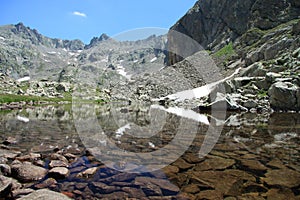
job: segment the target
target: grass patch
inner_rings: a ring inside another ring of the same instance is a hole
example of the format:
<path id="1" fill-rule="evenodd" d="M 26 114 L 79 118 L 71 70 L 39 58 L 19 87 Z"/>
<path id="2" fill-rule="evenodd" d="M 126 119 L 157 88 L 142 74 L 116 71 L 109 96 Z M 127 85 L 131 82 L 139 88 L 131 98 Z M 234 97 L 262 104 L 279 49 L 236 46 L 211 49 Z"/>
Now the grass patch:
<path id="1" fill-rule="evenodd" d="M 6 103 L 19 102 L 27 102 L 27 103 L 31 102 L 36 103 L 40 101 L 44 101 L 57 103 L 63 101 L 70 101 L 71 103 L 71 98 L 51 98 L 47 97 L 29 96 L 23 95 L 5 94 L 1 94 L 0 97 L 0 104 Z"/>
<path id="2" fill-rule="evenodd" d="M 233 43 L 231 41 L 230 43 L 222 48 L 218 51 L 214 53 L 214 57 L 215 56 L 219 58 L 231 59 L 230 58 L 230 57 L 236 54 L 236 53 L 233 47 Z"/>
<path id="3" fill-rule="evenodd" d="M 261 99 L 268 97 L 268 92 L 264 90 L 260 90 L 257 94 L 257 96 L 260 100 Z"/>

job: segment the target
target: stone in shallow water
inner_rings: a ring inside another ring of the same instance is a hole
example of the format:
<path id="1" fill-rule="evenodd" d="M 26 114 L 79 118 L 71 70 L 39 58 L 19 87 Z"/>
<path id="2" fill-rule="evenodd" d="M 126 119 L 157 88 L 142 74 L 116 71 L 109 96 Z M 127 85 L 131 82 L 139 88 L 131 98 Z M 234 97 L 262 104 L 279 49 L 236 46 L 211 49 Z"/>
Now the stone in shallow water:
<path id="1" fill-rule="evenodd" d="M 234 165 L 235 163 L 236 162 L 232 159 L 228 159 L 215 156 L 211 156 L 210 158 L 198 164 L 194 167 L 194 170 L 199 171 L 209 170 L 212 169 L 212 170 L 225 169 L 230 167 Z"/>
<path id="2" fill-rule="evenodd" d="M 184 169 L 185 170 L 190 168 L 194 166 L 193 164 L 190 164 L 186 162 L 186 161 L 181 158 L 179 158 L 179 159 L 175 161 L 172 165 L 176 166 L 181 169 Z"/>
<path id="3" fill-rule="evenodd" d="M 35 188 L 41 189 L 51 187 L 57 184 L 57 181 L 56 180 L 52 178 L 49 178 L 45 180 L 41 183 L 35 185 Z"/>
<path id="4" fill-rule="evenodd" d="M 138 177 L 134 180 L 136 180 L 136 182 L 148 182 L 157 185 L 161 188 L 164 193 L 164 194 L 168 194 L 172 195 L 177 193 L 179 192 L 179 188 L 168 180 L 162 179 L 158 179 L 146 177 Z"/>
<path id="5" fill-rule="evenodd" d="M 183 159 L 189 163 L 193 164 L 198 163 L 204 160 L 204 158 L 198 158 L 200 157 L 196 154 L 192 153 L 186 153 L 183 155 Z"/>
<path id="6" fill-rule="evenodd" d="M 175 166 L 169 165 L 163 168 L 163 172 L 168 176 L 171 176 L 169 175 L 175 174 L 179 172 L 179 168 Z"/>
<path id="7" fill-rule="evenodd" d="M 296 171 L 289 169 L 285 168 L 287 169 L 271 170 L 270 170 L 265 174 L 266 178 L 263 178 L 261 179 L 269 185 L 276 186 L 282 186 L 291 188 L 296 187 L 300 185 L 300 173 Z"/>
<path id="8" fill-rule="evenodd" d="M 200 192 L 199 186 L 195 184 L 189 184 L 185 186 L 182 188 L 182 190 L 183 192 L 188 193 L 196 194 L 196 193 Z"/>
<path id="9" fill-rule="evenodd" d="M 121 189 L 123 190 L 123 191 L 129 194 L 130 197 L 139 198 L 146 197 L 146 196 L 142 189 L 139 189 L 131 187 L 125 187 Z"/>
<path id="10" fill-rule="evenodd" d="M 57 179 L 63 179 L 67 177 L 70 173 L 68 169 L 64 167 L 56 167 L 52 169 L 49 172 L 49 176 L 54 178 Z"/>
<path id="11" fill-rule="evenodd" d="M 4 176 L 0 175 L 0 198 L 5 197 L 10 193 L 12 186 L 12 179 L 10 178 L 8 178 Z"/>
<path id="12" fill-rule="evenodd" d="M 249 181 L 243 184 L 243 193 L 251 193 L 249 192 L 256 193 L 254 192 L 264 193 L 268 191 L 268 190 L 263 184 L 259 184 L 255 182 Z"/>
<path id="13" fill-rule="evenodd" d="M 134 179 L 137 175 L 132 173 L 121 173 L 114 175 L 110 177 L 103 179 L 101 179 L 101 181 L 106 183 L 117 182 L 128 182 Z"/>
<path id="14" fill-rule="evenodd" d="M 213 200 L 223 200 L 223 196 L 222 193 L 218 192 L 220 191 L 212 190 L 204 190 L 206 191 L 202 191 L 196 195 L 196 199 L 200 199 Z"/>
<path id="15" fill-rule="evenodd" d="M 280 200 L 295 199 L 295 195 L 294 194 L 290 189 L 285 188 L 275 189 L 277 188 L 273 188 L 271 189 L 266 193 L 267 197 L 267 199 L 274 200 Z"/>
<path id="16" fill-rule="evenodd" d="M 258 161 L 256 160 L 250 160 L 246 159 L 248 160 L 241 160 L 241 165 L 246 168 L 252 171 L 261 171 L 263 172 L 267 170 L 267 167 L 266 167 Z"/>
<path id="17" fill-rule="evenodd" d="M 36 166 L 31 164 L 32 163 L 24 163 L 20 164 L 12 165 L 12 176 L 22 182 L 30 182 L 40 180 L 45 177 L 46 173 L 47 175 L 47 170 L 41 167 Z"/>
<path id="18" fill-rule="evenodd" d="M 196 198 L 193 194 L 181 192 L 181 193 L 176 196 L 176 199 L 179 200 L 195 200 Z"/>
<path id="19" fill-rule="evenodd" d="M 5 164 L 0 164 L 0 170 L 2 174 L 6 176 L 10 176 L 11 174 L 11 167 L 9 165 Z"/>
<path id="20" fill-rule="evenodd" d="M 19 197 L 27 195 L 35 191 L 32 189 L 16 189 L 18 190 L 13 190 L 12 192 L 12 196 L 15 198 L 19 198 Z"/>
<path id="21" fill-rule="evenodd" d="M 273 168 L 279 169 L 283 169 L 287 167 L 278 159 L 276 158 L 267 163 L 267 166 Z"/>
<path id="22" fill-rule="evenodd" d="M 68 163 L 68 161 L 64 156 L 57 153 L 55 153 L 50 156 L 51 160 L 60 160 L 66 163 Z"/>
<path id="23" fill-rule="evenodd" d="M 63 194 L 48 190 L 49 189 L 41 189 L 43 190 L 38 190 L 30 194 L 19 199 L 20 200 L 52 200 L 69 200 L 71 199 L 64 195 Z"/>
<path id="24" fill-rule="evenodd" d="M 112 193 L 112 192 L 120 190 L 120 188 L 119 187 L 106 185 L 105 183 L 97 182 L 92 182 L 92 186 L 98 191 L 105 194 Z"/>
<path id="25" fill-rule="evenodd" d="M 12 160 L 16 158 L 20 153 L 21 152 L 12 151 L 4 149 L 0 149 L 0 158 L 12 159 Z"/>
<path id="26" fill-rule="evenodd" d="M 68 164 L 66 162 L 59 160 L 53 160 L 49 163 L 49 167 L 51 168 L 60 167 L 68 167 Z"/>
<path id="27" fill-rule="evenodd" d="M 239 170 L 233 170 L 229 171 L 225 170 L 227 171 L 206 171 L 192 172 L 191 177 L 193 176 L 193 180 L 195 184 L 197 184 L 197 180 L 200 185 L 202 184 L 204 188 L 211 188 L 227 196 L 237 196 L 241 194 L 243 192 L 241 192 L 244 180 L 251 178 L 246 176 L 247 175 L 242 172 L 238 173 Z M 255 177 L 254 180 L 255 182 Z"/>
<path id="28" fill-rule="evenodd" d="M 98 168 L 97 167 L 93 167 L 91 168 L 90 168 L 86 170 L 83 172 L 81 173 L 85 176 L 89 176 L 93 175 L 97 172 Z"/>
<path id="29" fill-rule="evenodd" d="M 128 199 L 128 195 L 129 196 L 127 193 L 119 191 L 120 192 L 115 192 L 110 194 L 104 195 L 103 198 L 100 198 L 104 200 L 119 199 Z"/>

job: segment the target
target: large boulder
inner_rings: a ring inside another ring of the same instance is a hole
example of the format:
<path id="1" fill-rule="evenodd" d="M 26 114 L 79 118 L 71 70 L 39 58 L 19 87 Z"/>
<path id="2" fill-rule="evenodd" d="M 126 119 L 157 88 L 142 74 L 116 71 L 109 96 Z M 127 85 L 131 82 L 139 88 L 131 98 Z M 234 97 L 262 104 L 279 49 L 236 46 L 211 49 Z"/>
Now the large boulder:
<path id="1" fill-rule="evenodd" d="M 268 91 L 268 93 L 270 97 L 270 101 L 271 107 L 277 110 L 299 110 L 299 106 L 297 104 L 297 94 L 299 89 L 300 88 L 295 85 L 291 83 L 287 82 L 277 82 L 273 84 Z"/>
<path id="2" fill-rule="evenodd" d="M 43 179 L 46 175 L 47 174 L 47 170 L 41 167 L 36 166 L 30 163 L 24 162 L 26 163 L 12 165 L 12 176 L 18 180 L 22 182 L 30 182 L 39 180 Z"/>
<path id="3" fill-rule="evenodd" d="M 30 194 L 19 199 L 20 200 L 41 200 L 39 199 L 48 200 L 69 200 L 71 199 L 64 195 L 63 194 L 48 190 L 49 189 L 40 189 L 42 190 L 38 190 Z"/>

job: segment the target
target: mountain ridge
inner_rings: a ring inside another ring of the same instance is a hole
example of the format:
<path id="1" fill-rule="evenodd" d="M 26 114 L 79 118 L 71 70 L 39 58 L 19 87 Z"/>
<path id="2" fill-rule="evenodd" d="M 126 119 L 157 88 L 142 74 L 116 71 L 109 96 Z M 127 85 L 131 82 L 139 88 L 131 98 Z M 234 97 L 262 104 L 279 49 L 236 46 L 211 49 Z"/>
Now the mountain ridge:
<path id="1" fill-rule="evenodd" d="M 89 44 L 85 44 L 79 40 L 66 40 L 54 38 L 50 38 L 39 33 L 37 30 L 26 27 L 22 22 L 15 25 L 6 25 L 0 27 L 0 59 L 1 71 L 9 74 L 16 79 L 29 75 L 36 78 L 40 75 L 40 79 L 47 79 L 59 81 L 59 78 L 57 74 L 61 74 L 61 70 L 75 66 L 91 70 L 100 69 L 102 70 L 111 64 L 116 65 L 113 60 L 107 60 L 107 56 L 112 54 L 118 57 L 117 54 L 124 54 L 129 51 L 128 57 L 132 56 L 137 58 L 141 57 L 139 55 L 133 56 L 134 52 L 131 52 L 130 48 L 146 48 L 157 45 L 158 49 L 164 49 L 164 36 L 150 36 L 146 39 L 134 41 L 116 41 L 105 34 L 92 38 Z M 153 59 L 156 55 L 156 53 L 148 51 L 144 52 L 140 52 L 147 59 Z M 110 53 L 110 49 L 114 49 L 114 51 Z M 159 55 L 163 56 L 162 51 Z"/>

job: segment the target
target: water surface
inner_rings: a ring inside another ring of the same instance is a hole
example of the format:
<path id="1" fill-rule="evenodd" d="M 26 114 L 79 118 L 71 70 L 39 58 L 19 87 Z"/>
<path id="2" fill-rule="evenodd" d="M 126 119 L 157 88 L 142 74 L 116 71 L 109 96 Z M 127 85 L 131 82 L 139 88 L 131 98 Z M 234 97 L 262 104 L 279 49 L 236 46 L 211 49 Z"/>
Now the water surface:
<path id="1" fill-rule="evenodd" d="M 68 167 L 72 173 L 65 179 L 58 180 L 57 184 L 49 189 L 67 193 L 76 199 L 95 199 L 99 198 L 116 199 L 134 198 L 141 199 L 181 199 L 223 199 L 227 197 L 266 199 L 282 195 L 291 199 L 295 198 L 300 195 L 300 181 L 296 179 L 300 176 L 300 146 L 299 142 L 300 120 L 298 113 L 274 113 L 270 114 L 244 113 L 226 113 L 225 119 L 219 118 L 206 113 L 155 106 L 150 107 L 109 104 L 110 105 L 83 105 L 74 107 L 68 106 L 50 106 L 31 108 L 0 113 L 0 140 L 5 143 L 9 139 L 15 141 L 7 146 L 24 154 L 33 152 L 45 155 L 58 151 L 75 154 L 78 158 Z M 85 170 L 97 166 L 97 172 L 93 175 L 86 177 L 82 177 L 78 175 Z M 220 134 L 211 135 L 210 129 L 212 124 L 215 131 L 221 130 Z M 200 154 L 209 148 L 213 148 L 208 155 Z M 90 126 L 87 122 L 93 122 L 95 126 Z M 30 187 L 35 188 L 38 183 L 34 183 Z M 77 125 L 83 122 L 87 125 Z"/>

